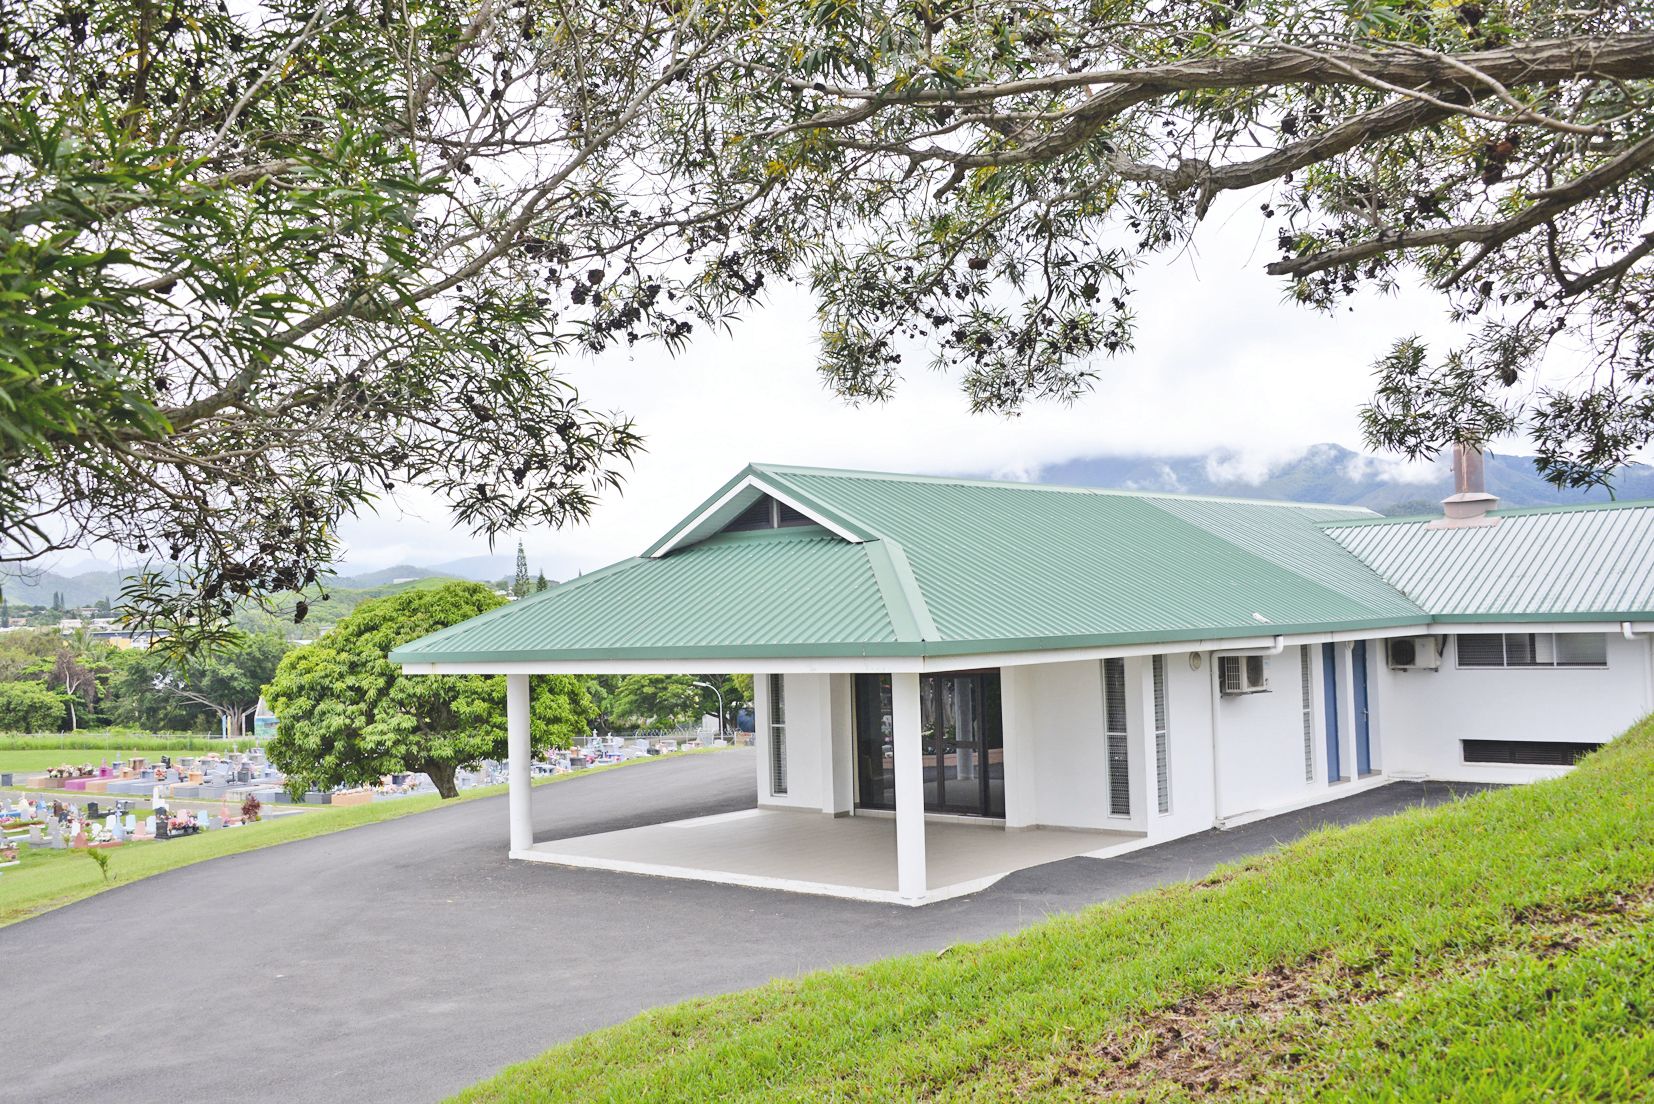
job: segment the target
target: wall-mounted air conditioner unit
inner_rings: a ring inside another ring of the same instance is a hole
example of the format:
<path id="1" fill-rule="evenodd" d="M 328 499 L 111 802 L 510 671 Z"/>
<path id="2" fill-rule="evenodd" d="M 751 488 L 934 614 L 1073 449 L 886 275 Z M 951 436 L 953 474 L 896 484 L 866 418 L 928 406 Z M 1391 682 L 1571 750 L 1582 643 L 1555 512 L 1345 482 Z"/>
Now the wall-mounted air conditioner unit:
<path id="1" fill-rule="evenodd" d="M 1218 673 L 1221 695 L 1230 696 L 1264 692 L 1269 689 L 1266 657 L 1260 655 L 1245 656 L 1218 656 Z"/>
<path id="2" fill-rule="evenodd" d="M 1441 648 L 1439 638 L 1431 636 L 1393 638 L 1387 642 L 1388 665 L 1391 670 L 1403 671 L 1410 670 L 1438 670 L 1441 664 Z"/>

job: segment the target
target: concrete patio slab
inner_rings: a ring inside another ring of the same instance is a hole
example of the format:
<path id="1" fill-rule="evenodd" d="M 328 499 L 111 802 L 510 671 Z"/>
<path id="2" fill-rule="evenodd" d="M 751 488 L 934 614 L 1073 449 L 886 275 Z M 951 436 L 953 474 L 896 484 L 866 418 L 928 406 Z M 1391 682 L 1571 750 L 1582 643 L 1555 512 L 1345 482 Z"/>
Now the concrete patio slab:
<path id="1" fill-rule="evenodd" d="M 512 858 L 570 866 L 782 890 L 885 903 L 922 905 L 981 891 L 1014 871 L 1078 856 L 1107 857 L 1139 847 L 1142 837 L 1129 832 L 1038 829 L 1007 831 L 997 823 L 929 822 L 925 825 L 927 892 L 921 899 L 903 899 L 898 892 L 894 819 L 868 816 L 836 817 L 796 810 L 752 809 L 552 841 L 510 853 Z"/>

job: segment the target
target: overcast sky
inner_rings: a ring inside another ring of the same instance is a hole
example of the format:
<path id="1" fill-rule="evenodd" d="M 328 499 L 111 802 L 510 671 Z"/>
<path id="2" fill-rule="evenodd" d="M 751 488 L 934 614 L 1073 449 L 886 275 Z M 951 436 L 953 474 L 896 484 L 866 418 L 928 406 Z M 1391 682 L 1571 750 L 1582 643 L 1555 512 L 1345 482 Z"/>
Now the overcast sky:
<path id="1" fill-rule="evenodd" d="M 970 414 L 956 383 L 916 364 L 895 401 L 881 408 L 850 409 L 827 393 L 816 374 L 812 305 L 803 293 L 783 291 L 726 337 L 703 335 L 676 358 L 651 345 L 559 364 L 594 409 L 624 411 L 635 418 L 648 443 L 621 496 L 610 496 L 587 526 L 523 533 L 531 566 L 559 579 L 635 554 L 750 461 L 1037 479 L 1042 468 L 1065 460 L 1122 453 L 1183 455 L 1233 449 L 1241 469 L 1258 472 L 1321 441 L 1360 449 L 1357 408 L 1371 394 L 1371 363 L 1397 339 L 1416 332 L 1443 344 L 1453 336 L 1440 297 L 1422 290 L 1353 300 L 1354 310 L 1326 316 L 1284 302 L 1285 284 L 1261 271 L 1273 254 L 1273 226 L 1262 221 L 1253 195 L 1208 218 L 1191 251 L 1152 263 L 1135 279 L 1136 351 L 1102 363 L 1097 388 L 1072 406 L 1042 405 L 1012 419 Z M 400 564 L 428 565 L 488 552 L 487 543 L 453 527 L 439 504 L 416 493 L 344 525 L 347 573 Z M 513 554 L 516 538 L 504 538 L 495 551 Z"/>
<path id="2" fill-rule="evenodd" d="M 1273 234 L 1250 201 L 1208 221 L 1195 250 L 1148 268 L 1136 281 L 1137 340 L 1135 352 L 1103 363 L 1096 390 L 1071 406 L 1041 405 L 1014 419 L 970 414 L 955 382 L 915 365 L 894 403 L 878 408 L 849 409 L 824 390 L 814 369 L 815 343 L 810 301 L 798 292 L 780 294 L 727 337 L 701 337 L 676 359 L 650 346 L 560 365 L 596 410 L 623 410 L 635 417 L 649 444 L 621 496 L 603 503 L 588 526 L 523 534 L 531 565 L 558 579 L 635 554 L 750 460 L 942 474 L 975 473 L 1035 479 L 1043 467 L 1071 459 L 1121 453 L 1191 454 L 1230 448 L 1255 470 L 1326 440 L 1359 449 L 1356 409 L 1370 394 L 1370 364 L 1396 339 L 1412 333 L 1449 336 L 1441 299 L 1424 291 L 1358 300 L 1356 311 L 1324 316 L 1283 302 L 1284 283 L 1261 273 L 1273 253 Z M 406 563 L 429 564 L 486 551 L 485 544 L 451 528 L 438 505 L 413 497 L 345 527 L 351 570 Z M 514 553 L 514 541 L 502 541 L 499 551 Z"/>

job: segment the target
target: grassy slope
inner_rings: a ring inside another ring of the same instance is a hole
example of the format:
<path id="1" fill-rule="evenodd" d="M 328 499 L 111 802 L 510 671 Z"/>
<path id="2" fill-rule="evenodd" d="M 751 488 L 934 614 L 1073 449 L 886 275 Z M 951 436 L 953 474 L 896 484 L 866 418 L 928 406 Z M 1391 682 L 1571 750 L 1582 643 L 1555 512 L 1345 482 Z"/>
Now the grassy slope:
<path id="1" fill-rule="evenodd" d="M 1316 835 L 1207 879 L 1134 896 L 986 943 L 773 983 L 755 990 L 659 1010 L 552 1050 L 462 1094 L 463 1101 L 708 1101 L 1206 1099 L 1635 1100 L 1654 1077 L 1654 943 L 1649 939 L 1654 880 L 1654 723 L 1651 718 L 1563 778 Z"/>
<path id="2" fill-rule="evenodd" d="M 504 784 L 465 790 L 456 800 L 445 803 L 433 793 L 349 807 L 316 807 L 300 815 L 285 816 L 234 829 L 207 832 L 174 840 L 133 842 L 110 850 L 112 882 L 104 882 L 97 866 L 82 853 L 68 849 L 20 848 L 21 865 L 0 870 L 0 927 L 138 879 L 205 860 L 405 816 L 505 792 Z M 536 779 L 535 785 L 550 784 L 598 772 L 706 752 L 694 750 L 591 768 L 579 773 Z"/>

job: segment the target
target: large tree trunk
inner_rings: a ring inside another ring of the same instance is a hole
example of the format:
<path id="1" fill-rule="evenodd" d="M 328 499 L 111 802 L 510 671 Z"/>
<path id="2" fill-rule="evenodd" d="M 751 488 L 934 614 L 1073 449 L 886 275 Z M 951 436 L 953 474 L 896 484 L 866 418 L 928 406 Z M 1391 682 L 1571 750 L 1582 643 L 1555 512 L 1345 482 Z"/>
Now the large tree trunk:
<path id="1" fill-rule="evenodd" d="M 424 764 L 423 769 L 437 789 L 443 800 L 457 797 L 456 773 L 458 768 L 452 763 L 433 763 Z"/>

